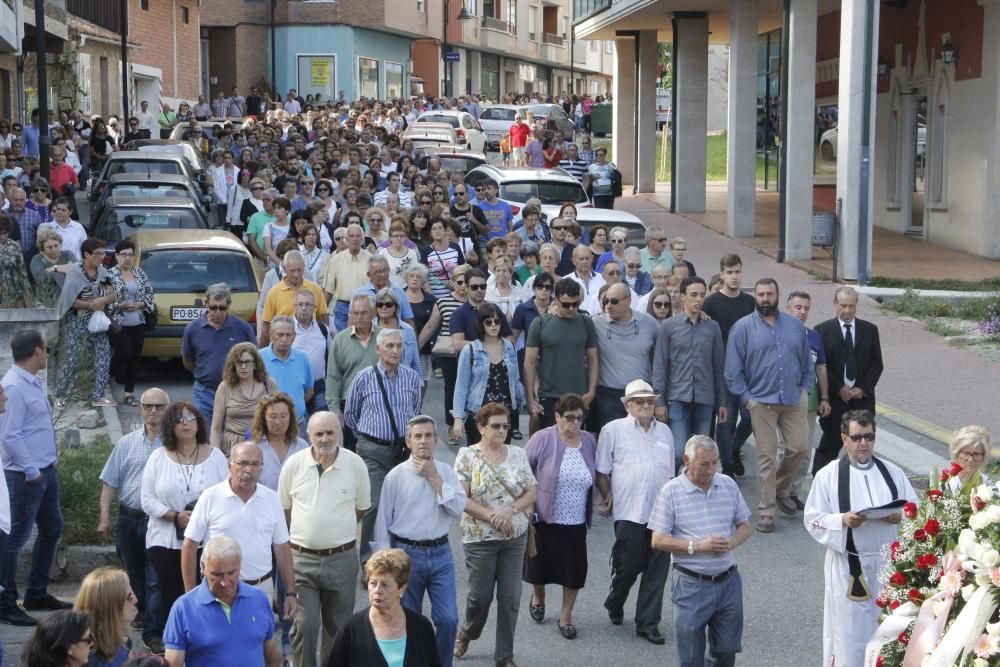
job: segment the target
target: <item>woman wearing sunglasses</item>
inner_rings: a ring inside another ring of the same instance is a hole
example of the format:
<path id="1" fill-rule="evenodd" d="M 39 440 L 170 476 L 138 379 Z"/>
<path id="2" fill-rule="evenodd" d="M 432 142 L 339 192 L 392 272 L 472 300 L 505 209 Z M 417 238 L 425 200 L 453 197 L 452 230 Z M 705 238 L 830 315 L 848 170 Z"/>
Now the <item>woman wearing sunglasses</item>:
<path id="1" fill-rule="evenodd" d="M 216 390 L 209 443 L 227 455 L 233 445 L 247 440 L 247 434 L 251 428 L 258 404 L 267 396 L 278 392 L 278 385 L 267 374 L 263 361 L 254 344 L 247 342 L 235 344 L 226 356 L 222 372 L 222 380 Z"/>
<path id="2" fill-rule="evenodd" d="M 183 536 L 195 504 L 203 490 L 226 479 L 228 475 L 226 458 L 221 451 L 209 445 L 209 431 L 201 412 L 192 403 L 180 401 L 168 405 L 163 416 L 162 447 L 153 451 L 144 467 L 141 491 L 142 510 L 149 516 L 146 539 L 147 554 L 156 574 L 161 596 L 162 609 L 169 610 L 173 604 L 185 591 L 181 571 L 181 548 Z"/>
<path id="3" fill-rule="evenodd" d="M 87 664 L 94 644 L 94 636 L 91 630 L 91 616 L 85 612 L 70 610 L 64 610 L 53 613 L 39 623 L 33 635 L 24 646 L 22 654 L 22 662 L 27 667 L 81 667 Z"/>
<path id="4" fill-rule="evenodd" d="M 128 660 L 132 645 L 129 635 L 129 626 L 138 614 L 137 599 L 131 587 L 128 574 L 119 568 L 101 567 L 87 574 L 81 583 L 74 607 L 75 611 L 88 613 L 91 617 L 91 628 L 93 653 L 87 663 L 88 667 L 118 667 Z"/>
<path id="5" fill-rule="evenodd" d="M 672 316 L 673 309 L 671 295 L 667 288 L 657 288 L 650 292 L 648 297 L 646 312 L 655 318 L 657 323 L 661 323 Z"/>
<path id="6" fill-rule="evenodd" d="M 481 406 L 487 403 L 497 403 L 504 406 L 509 412 L 515 412 L 525 406 L 525 397 L 520 375 L 517 356 L 513 343 L 500 335 L 504 315 L 498 306 L 492 303 L 485 303 L 477 310 L 477 324 L 478 338 L 463 347 L 458 359 L 456 385 L 452 408 L 453 423 L 452 438 L 456 440 L 461 437 L 464 429 L 467 443 L 477 442 L 481 435 L 474 417 Z M 508 428 L 504 436 L 505 444 L 511 441 L 513 428 Z"/>
<path id="7" fill-rule="evenodd" d="M 381 329 L 397 329 L 402 331 L 404 347 L 401 363 L 411 368 L 423 379 L 424 375 L 420 365 L 419 350 L 416 333 L 413 327 L 399 317 L 400 307 L 400 301 L 395 287 L 390 285 L 379 290 L 375 295 L 376 313 L 375 324 Z"/>

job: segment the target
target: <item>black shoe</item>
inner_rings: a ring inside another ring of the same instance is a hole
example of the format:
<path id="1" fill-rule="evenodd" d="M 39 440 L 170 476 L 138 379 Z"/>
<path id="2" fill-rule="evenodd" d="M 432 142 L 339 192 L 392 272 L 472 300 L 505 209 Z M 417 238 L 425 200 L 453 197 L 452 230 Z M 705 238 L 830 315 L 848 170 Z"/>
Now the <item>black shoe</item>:
<path id="1" fill-rule="evenodd" d="M 609 619 L 613 625 L 622 625 L 624 618 L 624 612 L 622 608 L 614 609 L 610 608 L 605 605 L 606 610 L 607 608 Z"/>
<path id="2" fill-rule="evenodd" d="M 24 611 L 19 607 L 15 606 L 11 608 L 0 609 L 0 622 L 14 626 L 29 627 L 37 625 L 38 621 Z"/>
<path id="3" fill-rule="evenodd" d="M 799 511 L 804 510 L 805 506 L 804 502 L 792 493 L 789 497 L 796 506 Z"/>
<path id="4" fill-rule="evenodd" d="M 144 626 L 144 615 L 142 612 L 138 612 L 136 616 L 130 624 L 130 627 L 136 630 L 142 630 Z"/>
<path id="5" fill-rule="evenodd" d="M 23 605 L 25 610 L 36 611 L 50 611 L 67 610 L 73 608 L 73 604 L 69 602 L 65 602 L 49 594 L 39 598 L 24 598 Z"/>
<path id="6" fill-rule="evenodd" d="M 743 477 L 745 474 L 745 467 L 740 454 L 735 459 L 732 469 L 733 473 L 738 477 Z"/>
<path id="7" fill-rule="evenodd" d="M 161 638 L 157 637 L 152 637 L 149 639 L 144 639 L 145 644 L 151 653 L 158 655 L 164 655 L 165 651 L 165 647 Z"/>
<path id="8" fill-rule="evenodd" d="M 666 640 L 659 630 L 654 628 L 654 629 L 647 631 L 637 630 L 636 635 L 645 639 L 655 645 L 664 645 Z"/>

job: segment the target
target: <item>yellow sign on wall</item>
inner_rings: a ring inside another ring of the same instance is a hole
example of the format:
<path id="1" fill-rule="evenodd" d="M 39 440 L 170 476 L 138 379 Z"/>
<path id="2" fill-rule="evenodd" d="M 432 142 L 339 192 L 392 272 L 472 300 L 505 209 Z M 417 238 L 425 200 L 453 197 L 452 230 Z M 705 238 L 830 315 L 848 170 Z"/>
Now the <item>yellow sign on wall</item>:
<path id="1" fill-rule="evenodd" d="M 315 87 L 324 87 L 330 85 L 331 64 L 329 60 L 325 59 L 313 59 L 311 63 L 311 85 Z"/>

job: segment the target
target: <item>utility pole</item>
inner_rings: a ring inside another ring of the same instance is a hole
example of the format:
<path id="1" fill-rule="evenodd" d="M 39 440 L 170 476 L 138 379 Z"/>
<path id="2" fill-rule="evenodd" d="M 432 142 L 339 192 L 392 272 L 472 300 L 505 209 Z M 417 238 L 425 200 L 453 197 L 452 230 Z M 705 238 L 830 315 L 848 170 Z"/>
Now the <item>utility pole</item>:
<path id="1" fill-rule="evenodd" d="M 121 82 L 122 104 L 122 119 L 124 127 L 128 127 L 128 119 L 130 115 L 129 92 L 128 58 L 127 43 L 128 21 L 128 0 L 120 0 L 120 48 L 121 70 L 122 78 Z"/>
<path id="2" fill-rule="evenodd" d="M 40 175 L 48 181 L 50 174 L 49 154 L 50 140 L 48 126 L 48 106 L 46 44 L 46 37 L 44 3 L 40 0 L 35 0 L 34 4 L 35 12 L 36 53 L 37 64 L 38 110 L 39 161 Z"/>

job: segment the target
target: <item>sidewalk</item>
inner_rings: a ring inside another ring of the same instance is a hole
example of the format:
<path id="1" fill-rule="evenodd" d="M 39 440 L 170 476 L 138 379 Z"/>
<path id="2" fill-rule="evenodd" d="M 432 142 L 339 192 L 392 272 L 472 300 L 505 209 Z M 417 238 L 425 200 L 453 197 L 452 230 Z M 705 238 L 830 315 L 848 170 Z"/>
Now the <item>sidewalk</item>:
<path id="1" fill-rule="evenodd" d="M 879 328 L 885 368 L 876 392 L 877 400 L 896 411 L 915 416 L 949 432 L 969 423 L 988 427 L 996 439 L 1000 437 L 1000 412 L 996 408 L 996 394 L 1000 381 L 1000 364 L 978 353 L 974 347 L 959 348 L 948 345 L 942 338 L 926 330 L 920 322 L 883 311 L 875 301 L 863 297 L 859 305 L 858 317 L 874 322 Z M 688 258 L 702 276 L 707 278 L 718 271 L 718 261 L 726 253 L 738 253 L 743 261 L 745 288 L 764 276 L 776 278 L 784 295 L 793 289 L 803 289 L 812 295 L 813 305 L 809 323 L 813 325 L 833 316 L 833 297 L 836 287 L 828 282 L 821 282 L 801 268 L 777 263 L 767 253 L 767 237 L 739 241 L 724 236 L 725 216 L 723 200 L 722 213 L 713 212 L 700 216 L 670 214 L 659 202 L 669 200 L 660 193 L 618 199 L 615 206 L 635 214 L 647 224 L 664 223 L 670 236 L 682 236 L 688 241 Z M 969 256 L 961 253 L 965 259 L 957 263 L 948 250 L 913 241 L 934 251 L 930 255 L 903 255 L 894 264 L 914 275 L 918 269 L 921 276 L 964 277 Z M 777 195 L 764 193 L 758 197 L 758 225 L 766 231 L 768 215 L 761 202 L 772 198 L 776 207 Z M 979 259 L 993 267 L 993 275 L 1000 273 L 1000 263 Z M 770 242 L 772 249 L 776 244 L 776 233 Z M 878 257 L 880 243 L 876 240 L 875 251 Z M 913 240 L 893 235 L 906 243 Z M 814 270 L 829 274 L 829 268 Z"/>

